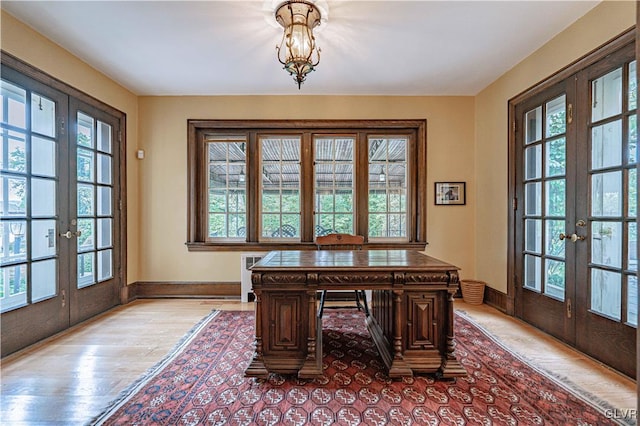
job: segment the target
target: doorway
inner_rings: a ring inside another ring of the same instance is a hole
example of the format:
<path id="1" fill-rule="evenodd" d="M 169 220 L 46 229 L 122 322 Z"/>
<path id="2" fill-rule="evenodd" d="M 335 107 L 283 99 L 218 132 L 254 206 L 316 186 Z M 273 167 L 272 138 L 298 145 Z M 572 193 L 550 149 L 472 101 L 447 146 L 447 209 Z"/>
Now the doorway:
<path id="1" fill-rule="evenodd" d="M 512 107 L 514 121 L 512 178 L 514 198 L 513 261 L 515 300 L 515 315 L 631 377 L 635 377 L 636 361 L 637 295 L 637 165 L 637 91 L 634 43 L 628 43 L 597 60 L 518 100 Z"/>
<path id="2" fill-rule="evenodd" d="M 123 187 L 121 180 L 121 135 L 124 118 L 122 114 L 105 107 L 85 95 L 75 96 L 60 83 L 51 85 L 3 64 L 0 87 L 2 146 L 0 207 L 2 214 L 0 224 L 1 246 L 0 300 L 3 356 L 43 339 L 108 309 L 120 303 L 120 290 L 124 284 L 122 265 L 123 254 L 121 200 Z"/>

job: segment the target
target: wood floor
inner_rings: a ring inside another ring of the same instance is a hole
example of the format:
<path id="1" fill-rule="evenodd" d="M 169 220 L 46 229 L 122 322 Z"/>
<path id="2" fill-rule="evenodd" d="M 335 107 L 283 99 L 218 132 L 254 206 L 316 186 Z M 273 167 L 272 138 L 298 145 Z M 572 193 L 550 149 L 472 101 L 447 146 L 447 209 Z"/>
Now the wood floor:
<path id="1" fill-rule="evenodd" d="M 45 341 L 1 360 L 0 424 L 16 426 L 25 425 L 82 425 L 96 415 L 125 388 L 167 354 L 184 334 L 213 309 L 236 310 L 253 310 L 253 304 L 228 301 L 181 299 L 137 300 L 125 306 L 121 306 Z M 465 312 L 504 343 L 538 365 L 569 378 L 577 386 L 621 410 L 636 409 L 636 386 L 635 382 L 607 368 L 525 324 L 485 305 L 475 306 L 456 300 L 456 309 Z"/>

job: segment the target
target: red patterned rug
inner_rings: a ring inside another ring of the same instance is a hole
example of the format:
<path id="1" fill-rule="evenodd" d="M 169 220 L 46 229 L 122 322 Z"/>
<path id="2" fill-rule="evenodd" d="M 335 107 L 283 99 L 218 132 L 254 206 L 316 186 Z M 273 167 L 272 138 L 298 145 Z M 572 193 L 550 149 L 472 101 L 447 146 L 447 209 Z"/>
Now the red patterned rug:
<path id="1" fill-rule="evenodd" d="M 398 381 L 388 379 L 375 347 L 365 327 L 363 314 L 349 310 L 326 311 L 323 321 L 324 377 L 309 381 L 272 374 L 267 381 L 244 378 L 243 373 L 253 354 L 254 316 L 249 312 L 215 311 L 192 330 L 172 353 L 127 390 L 93 421 L 93 425 L 373 425 L 606 425 L 619 424 L 604 415 L 606 406 L 589 401 L 512 354 L 467 318 L 457 312 L 455 322 L 457 346 L 456 353 L 469 374 L 454 381 L 437 381 L 429 375 Z"/>

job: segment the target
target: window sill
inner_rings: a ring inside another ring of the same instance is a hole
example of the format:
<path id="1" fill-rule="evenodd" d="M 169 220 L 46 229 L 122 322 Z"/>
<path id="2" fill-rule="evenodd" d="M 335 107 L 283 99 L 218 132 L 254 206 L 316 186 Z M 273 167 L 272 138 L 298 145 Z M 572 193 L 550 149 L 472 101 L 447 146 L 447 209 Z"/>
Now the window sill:
<path id="1" fill-rule="evenodd" d="M 190 252 L 210 251 L 231 252 L 264 251 L 285 250 L 317 250 L 317 246 L 313 243 L 309 242 L 301 243 L 217 243 L 191 242 L 187 242 L 186 245 Z M 405 249 L 423 251 L 428 243 L 422 242 L 413 242 L 391 243 L 376 242 L 374 243 L 368 243 L 363 246 L 363 250 L 388 249 Z"/>

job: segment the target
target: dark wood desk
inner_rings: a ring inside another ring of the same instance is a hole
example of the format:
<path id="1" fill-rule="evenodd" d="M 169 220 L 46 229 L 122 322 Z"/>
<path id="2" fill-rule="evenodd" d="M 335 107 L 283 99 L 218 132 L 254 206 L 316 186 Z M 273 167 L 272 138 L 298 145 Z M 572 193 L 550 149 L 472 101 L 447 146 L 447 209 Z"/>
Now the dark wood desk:
<path id="1" fill-rule="evenodd" d="M 255 355 L 244 375 L 250 377 L 267 378 L 269 373 L 296 374 L 301 378 L 311 378 L 322 375 L 322 324 L 316 313 L 317 294 L 319 290 L 347 290 L 366 289 L 373 290 L 371 314 L 365 321 L 391 377 L 411 376 L 415 373 L 434 373 L 443 378 L 465 376 L 466 372 L 454 355 L 453 295 L 458 288 L 458 268 L 416 251 L 396 250 L 321 251 L 272 251 L 252 267 L 252 283 L 255 296 Z"/>

